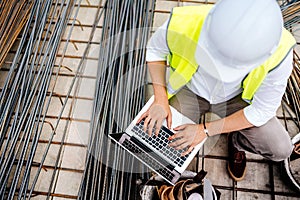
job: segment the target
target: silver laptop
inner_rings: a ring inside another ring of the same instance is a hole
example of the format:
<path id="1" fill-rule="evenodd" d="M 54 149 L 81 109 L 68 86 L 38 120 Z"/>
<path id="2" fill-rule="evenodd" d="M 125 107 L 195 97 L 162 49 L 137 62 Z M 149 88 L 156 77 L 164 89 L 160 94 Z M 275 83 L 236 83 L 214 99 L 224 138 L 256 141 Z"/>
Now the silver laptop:
<path id="1" fill-rule="evenodd" d="M 109 134 L 109 137 L 120 145 L 139 160 L 163 178 L 168 182 L 173 185 L 177 182 L 181 175 L 198 152 L 204 144 L 205 140 L 204 140 L 193 149 L 189 154 L 185 156 L 181 156 L 181 153 L 187 149 L 177 150 L 167 145 L 171 142 L 167 139 L 175 133 L 166 127 L 166 123 L 165 121 L 159 132 L 159 136 L 155 136 L 154 131 L 150 138 L 147 132 L 143 132 L 143 120 L 138 125 L 136 123 L 140 116 L 149 108 L 155 98 L 152 96 L 142 109 L 131 123 L 126 129 L 125 132 L 117 134 Z M 180 113 L 174 108 L 170 106 L 172 114 L 172 128 L 183 124 L 190 123 L 194 124 L 194 122 Z"/>

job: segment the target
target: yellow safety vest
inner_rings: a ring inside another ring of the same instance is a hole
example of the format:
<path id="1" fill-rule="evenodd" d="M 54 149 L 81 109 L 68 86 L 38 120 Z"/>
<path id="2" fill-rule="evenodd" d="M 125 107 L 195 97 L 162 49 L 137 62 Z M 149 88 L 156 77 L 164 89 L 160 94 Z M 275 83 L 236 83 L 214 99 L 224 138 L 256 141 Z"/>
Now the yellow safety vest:
<path id="1" fill-rule="evenodd" d="M 203 24 L 208 13 L 212 7 L 212 5 L 200 5 L 202 6 L 197 6 L 175 7 L 172 12 L 171 18 L 168 25 L 167 38 L 167 42 L 170 52 L 168 56 L 168 60 L 171 70 L 167 85 L 168 97 L 172 97 L 177 91 L 189 82 L 196 71 L 198 67 L 198 65 L 195 59 L 195 54 L 197 43 Z M 294 37 L 285 29 L 284 29 L 278 46 L 276 50 L 264 63 L 253 70 L 246 76 L 241 85 L 243 89 L 242 98 L 248 101 L 251 101 L 255 93 L 268 73 L 282 62 L 296 43 Z"/>

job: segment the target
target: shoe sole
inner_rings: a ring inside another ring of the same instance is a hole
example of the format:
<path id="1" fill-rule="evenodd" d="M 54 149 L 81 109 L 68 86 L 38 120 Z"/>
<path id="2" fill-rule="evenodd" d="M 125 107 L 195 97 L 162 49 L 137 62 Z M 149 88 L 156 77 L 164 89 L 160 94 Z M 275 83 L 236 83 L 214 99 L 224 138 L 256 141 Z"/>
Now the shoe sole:
<path id="1" fill-rule="evenodd" d="M 234 181 L 240 181 L 244 179 L 246 172 L 247 167 L 246 166 L 243 174 L 242 177 L 239 178 L 234 176 L 234 175 L 231 171 L 229 166 L 229 162 L 227 165 L 227 169 L 231 177 Z"/>

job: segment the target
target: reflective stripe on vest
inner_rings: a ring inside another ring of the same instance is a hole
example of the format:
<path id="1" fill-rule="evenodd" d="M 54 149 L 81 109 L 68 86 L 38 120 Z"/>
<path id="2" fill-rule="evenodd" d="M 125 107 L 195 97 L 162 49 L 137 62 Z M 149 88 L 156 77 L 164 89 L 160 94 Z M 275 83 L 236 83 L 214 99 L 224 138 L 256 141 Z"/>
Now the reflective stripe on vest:
<path id="1" fill-rule="evenodd" d="M 198 67 L 198 65 L 195 59 L 195 53 L 198 39 L 205 19 L 208 13 L 213 6 L 211 5 L 203 5 L 199 6 L 195 6 L 177 7 L 173 9 L 170 21 L 169 22 L 167 34 L 167 43 L 171 54 L 168 56 L 168 60 L 171 67 L 170 72 L 170 76 L 167 83 L 168 95 L 169 98 L 173 96 L 180 89 L 189 82 L 196 71 Z M 251 101 L 255 93 L 268 73 L 279 65 L 296 43 L 294 37 L 284 28 L 279 45 L 275 52 L 261 65 L 250 72 L 241 84 L 243 88 L 242 98 L 246 100 Z"/>

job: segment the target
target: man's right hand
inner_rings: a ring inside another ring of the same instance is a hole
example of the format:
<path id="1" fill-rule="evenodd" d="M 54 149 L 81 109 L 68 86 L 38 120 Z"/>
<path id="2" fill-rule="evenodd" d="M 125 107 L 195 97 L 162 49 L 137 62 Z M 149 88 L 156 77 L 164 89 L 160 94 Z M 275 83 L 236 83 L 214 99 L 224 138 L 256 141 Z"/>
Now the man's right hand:
<path id="1" fill-rule="evenodd" d="M 146 132 L 148 131 L 149 136 L 151 136 L 153 128 L 155 128 L 155 134 L 158 135 L 163 122 L 166 118 L 168 128 L 171 128 L 172 118 L 165 85 L 166 83 L 165 76 L 166 78 L 166 65 L 165 61 L 154 61 L 152 62 L 147 62 L 148 67 L 150 74 L 152 82 L 154 97 L 154 101 L 148 110 L 138 119 L 137 123 L 139 123 L 143 118 L 144 120 L 144 131 Z"/>
<path id="2" fill-rule="evenodd" d="M 172 116 L 171 111 L 169 106 L 168 101 L 164 102 L 157 102 L 155 99 L 154 101 L 147 111 L 141 115 L 137 122 L 138 124 L 143 118 L 144 120 L 144 131 L 147 132 L 148 130 L 148 135 L 151 136 L 153 128 L 155 128 L 155 135 L 158 135 L 164 119 L 168 120 L 167 121 L 167 126 L 170 130 L 172 122 Z"/>

